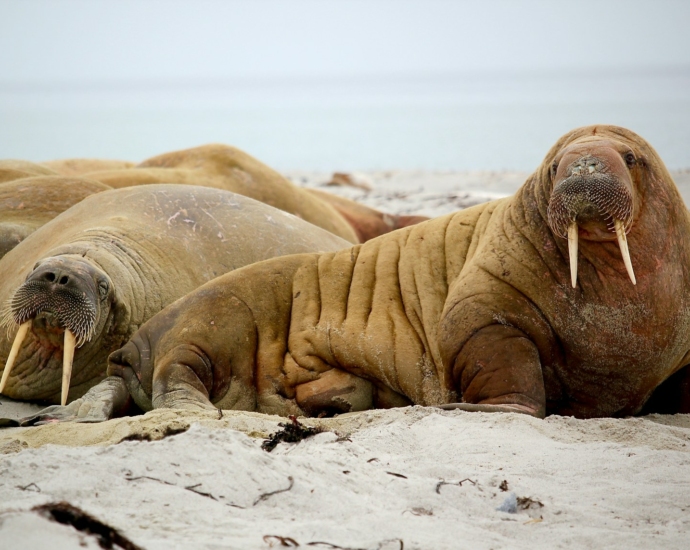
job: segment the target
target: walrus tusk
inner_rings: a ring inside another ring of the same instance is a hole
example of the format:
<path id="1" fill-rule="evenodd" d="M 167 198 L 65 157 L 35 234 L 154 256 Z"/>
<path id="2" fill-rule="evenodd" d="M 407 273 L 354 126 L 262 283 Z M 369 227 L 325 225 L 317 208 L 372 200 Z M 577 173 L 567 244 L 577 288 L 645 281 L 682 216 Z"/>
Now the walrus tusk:
<path id="1" fill-rule="evenodd" d="M 31 319 L 20 325 L 7 360 L 0 384 L 0 393 L 3 392 L 11 371 L 13 367 L 20 348 L 27 334 L 32 322 Z"/>
<path id="2" fill-rule="evenodd" d="M 76 337 L 69 329 L 65 329 L 63 359 L 62 393 L 61 394 L 61 405 L 65 406 L 67 401 L 68 391 L 69 391 L 72 367 L 76 344 Z"/>
<path id="3" fill-rule="evenodd" d="M 615 219 L 614 221 L 615 229 L 619 245 L 625 266 L 629 276 L 633 284 L 636 285 L 636 280 L 630 258 L 624 224 L 622 220 Z"/>
<path id="4" fill-rule="evenodd" d="M 568 228 L 568 244 L 572 287 L 575 288 L 577 283 L 578 257 L 578 227 L 577 222 L 573 221 Z"/>

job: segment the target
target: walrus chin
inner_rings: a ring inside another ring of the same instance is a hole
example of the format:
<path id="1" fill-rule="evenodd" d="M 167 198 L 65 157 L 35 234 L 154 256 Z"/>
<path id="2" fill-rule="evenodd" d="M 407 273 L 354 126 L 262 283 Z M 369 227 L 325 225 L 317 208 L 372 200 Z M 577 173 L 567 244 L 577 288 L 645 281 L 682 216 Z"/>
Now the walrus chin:
<path id="1" fill-rule="evenodd" d="M 22 345 L 30 329 L 34 326 L 35 332 L 43 332 L 48 336 L 64 330 L 61 396 L 61 405 L 66 405 L 70 385 L 75 349 L 92 339 L 96 330 L 100 301 L 108 295 L 110 285 L 104 274 L 85 261 L 55 257 L 40 262 L 14 294 L 10 301 L 3 323 L 10 326 L 14 323 L 19 325 L 0 383 L 0 393 L 3 392 Z M 42 320 L 39 327 L 33 325 L 38 319 Z"/>
<path id="2" fill-rule="evenodd" d="M 565 149 L 551 169 L 554 186 L 548 205 L 548 224 L 555 235 L 568 239 L 568 245 L 572 288 L 577 286 L 578 256 L 578 244 L 580 238 L 592 241 L 607 241 L 617 239 L 626 270 L 632 283 L 637 284 L 630 257 L 626 234 L 632 229 L 634 206 L 633 186 L 629 170 L 637 162 L 631 151 L 622 155 L 611 145 L 588 146 L 576 143 Z"/>

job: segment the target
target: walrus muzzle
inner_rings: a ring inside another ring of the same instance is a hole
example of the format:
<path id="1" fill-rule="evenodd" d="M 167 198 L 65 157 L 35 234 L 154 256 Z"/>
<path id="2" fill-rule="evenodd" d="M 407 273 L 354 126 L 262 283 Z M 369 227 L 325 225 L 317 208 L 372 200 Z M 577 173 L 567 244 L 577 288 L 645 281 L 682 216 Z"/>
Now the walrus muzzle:
<path id="1" fill-rule="evenodd" d="M 607 162 L 594 156 L 587 155 L 569 164 L 563 177 L 556 181 L 548 206 L 548 222 L 553 233 L 568 240 L 572 287 L 576 288 L 577 278 L 578 244 L 580 230 L 593 229 L 591 240 L 608 240 L 606 235 L 602 236 L 598 228 L 604 226 L 617 238 L 624 264 L 632 283 L 636 284 L 627 243 L 626 233 L 631 229 L 633 217 L 633 206 L 632 183 L 627 171 L 621 174 L 609 169 Z"/>
<path id="2" fill-rule="evenodd" d="M 5 321 L 10 323 L 14 322 L 20 325 L 7 360 L 0 385 L 0 394 L 3 391 L 22 344 L 37 316 L 47 317 L 54 328 L 64 329 L 61 405 L 65 406 L 69 389 L 75 350 L 93 337 L 98 316 L 99 294 L 103 293 L 92 273 L 93 268 L 84 263 L 66 265 L 63 259 L 55 259 L 39 265 L 16 291 L 10 301 Z"/>

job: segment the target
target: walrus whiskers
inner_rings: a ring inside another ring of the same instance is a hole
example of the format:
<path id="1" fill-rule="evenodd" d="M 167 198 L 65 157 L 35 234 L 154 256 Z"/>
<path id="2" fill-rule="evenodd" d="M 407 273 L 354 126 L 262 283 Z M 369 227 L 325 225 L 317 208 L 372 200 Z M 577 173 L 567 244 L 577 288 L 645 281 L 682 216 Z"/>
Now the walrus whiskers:
<path id="1" fill-rule="evenodd" d="M 615 219 L 614 222 L 616 235 L 626 269 L 633 284 L 636 285 L 636 280 L 630 258 L 625 230 L 625 223 L 619 219 Z"/>
<path id="2" fill-rule="evenodd" d="M 575 288 L 577 283 L 578 255 L 578 226 L 576 221 L 573 221 L 568 228 L 568 244 L 572 287 Z"/>
<path id="3" fill-rule="evenodd" d="M 20 348 L 27 334 L 32 322 L 33 321 L 29 320 L 20 325 L 14 341 L 3 372 L 2 379 L 0 382 L 0 394 L 4 391 L 5 386 L 15 362 L 17 356 Z"/>
<path id="4" fill-rule="evenodd" d="M 69 390 L 76 343 L 76 337 L 69 329 L 65 329 L 64 339 L 63 360 L 62 389 L 61 387 L 61 405 L 65 407 Z"/>

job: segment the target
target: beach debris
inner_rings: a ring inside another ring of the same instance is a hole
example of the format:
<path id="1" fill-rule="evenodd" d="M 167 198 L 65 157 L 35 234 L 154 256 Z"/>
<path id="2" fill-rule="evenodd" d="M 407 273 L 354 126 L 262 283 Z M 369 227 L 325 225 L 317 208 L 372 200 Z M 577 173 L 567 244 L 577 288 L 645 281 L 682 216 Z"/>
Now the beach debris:
<path id="1" fill-rule="evenodd" d="M 433 515 L 433 511 L 422 507 L 415 507 L 409 510 L 405 510 L 416 516 L 431 516 Z"/>
<path id="2" fill-rule="evenodd" d="M 135 433 L 130 434 L 122 438 L 118 443 L 121 443 L 127 441 L 147 441 L 147 442 L 159 440 L 186 432 L 190 427 L 190 425 L 180 424 L 176 425 L 167 425 L 162 428 L 156 427 L 151 432 Z"/>
<path id="3" fill-rule="evenodd" d="M 27 491 L 36 492 L 40 493 L 41 491 L 40 487 L 34 483 L 32 482 L 27 485 L 23 486 L 19 485 L 15 487 L 23 491 Z"/>
<path id="4" fill-rule="evenodd" d="M 472 484 L 474 486 L 476 486 L 476 482 L 468 478 L 466 478 L 462 480 L 457 482 L 448 482 L 444 480 L 439 481 L 436 486 L 435 490 L 437 494 L 440 494 L 440 490 L 442 486 L 447 485 L 456 485 L 462 487 L 464 482 L 468 482 Z"/>
<path id="5" fill-rule="evenodd" d="M 527 497 L 517 497 L 517 507 L 519 511 L 527 512 L 530 516 L 534 518 L 544 506 L 544 504 L 538 500 Z"/>
<path id="6" fill-rule="evenodd" d="M 504 501 L 496 510 L 502 512 L 513 514 L 520 512 L 525 512 L 533 518 L 537 517 L 537 513 L 544 507 L 543 503 L 535 499 L 528 497 L 517 497 L 514 492 L 510 492 Z"/>
<path id="7" fill-rule="evenodd" d="M 289 415 L 290 423 L 280 423 L 277 425 L 283 429 L 272 434 L 262 443 L 261 448 L 269 453 L 281 442 L 298 442 L 315 435 L 324 431 L 322 427 L 313 427 L 305 426 L 299 422 L 295 416 Z"/>
<path id="8" fill-rule="evenodd" d="M 253 505 L 254 506 L 263 501 L 268 499 L 271 496 L 281 493 L 290 491 L 294 485 L 294 479 L 292 476 L 288 476 L 289 484 L 287 488 L 277 490 L 261 494 L 254 502 Z"/>
<path id="9" fill-rule="evenodd" d="M 101 548 L 110 549 L 114 548 L 125 550 L 142 550 L 140 547 L 122 535 L 119 531 L 112 527 L 91 516 L 82 510 L 64 501 L 54 503 L 50 503 L 34 507 L 32 510 L 36 512 L 47 519 L 63 524 L 72 526 L 77 530 L 96 537 L 97 541 Z"/>
<path id="10" fill-rule="evenodd" d="M 366 191 L 371 191 L 373 188 L 373 183 L 369 177 L 363 174 L 355 174 L 340 172 L 334 172 L 330 181 L 325 184 L 328 186 L 347 186 L 352 187 Z"/>
<path id="11" fill-rule="evenodd" d="M 262 539 L 272 548 L 276 543 L 282 547 L 299 547 L 299 543 L 296 542 L 294 538 L 277 535 L 266 535 Z"/>
<path id="12" fill-rule="evenodd" d="M 513 514 L 517 513 L 518 509 L 517 497 L 514 492 L 510 492 L 504 501 L 500 506 L 496 508 L 497 511 L 502 512 Z"/>
<path id="13" fill-rule="evenodd" d="M 507 480 L 503 480 L 499 486 L 499 489 L 504 492 L 508 491 L 508 484 Z"/>

